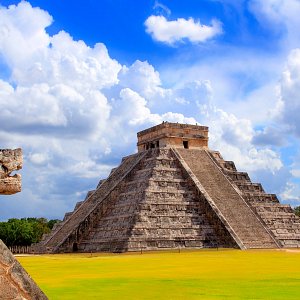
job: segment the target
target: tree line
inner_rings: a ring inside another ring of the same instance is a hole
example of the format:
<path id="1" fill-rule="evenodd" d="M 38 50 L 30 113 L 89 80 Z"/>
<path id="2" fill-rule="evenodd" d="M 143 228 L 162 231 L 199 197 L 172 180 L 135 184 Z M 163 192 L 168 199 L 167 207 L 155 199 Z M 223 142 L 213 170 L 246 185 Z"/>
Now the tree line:
<path id="1" fill-rule="evenodd" d="M 49 233 L 53 227 L 56 222 L 60 222 L 57 219 L 48 221 L 46 218 L 23 218 L 19 219 L 13 218 L 5 222 L 0 222 L 0 238 L 8 247 L 15 246 L 29 246 L 34 243 L 36 243 L 40 241 L 44 233 Z"/>

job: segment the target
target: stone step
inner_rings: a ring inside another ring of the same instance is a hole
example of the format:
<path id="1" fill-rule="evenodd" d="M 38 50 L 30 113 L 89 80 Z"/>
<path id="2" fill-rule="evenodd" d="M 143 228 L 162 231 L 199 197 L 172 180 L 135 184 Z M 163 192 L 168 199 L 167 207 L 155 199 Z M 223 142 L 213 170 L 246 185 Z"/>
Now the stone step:
<path id="1" fill-rule="evenodd" d="M 206 150 L 176 149 L 173 150 L 180 155 L 179 159 L 183 158 L 182 166 L 186 169 L 187 173 L 193 172 L 191 173 L 198 179 L 201 184 L 202 185 L 198 187 L 200 191 L 204 189 L 210 199 L 211 205 L 213 205 L 216 212 L 224 217 L 229 231 L 238 244 L 242 243 L 247 247 L 256 241 L 255 247 L 259 247 L 264 248 L 265 244 L 276 249 L 278 246 L 271 235 L 244 200 L 236 191 L 222 171 L 212 159 Z M 186 162 L 189 170 L 185 165 Z M 261 185 L 253 185 L 257 187 Z M 267 243 L 261 241 L 269 241 Z"/>
<path id="2" fill-rule="evenodd" d="M 145 190 L 145 192 L 149 195 L 156 192 L 157 193 L 168 193 L 172 195 L 172 194 L 177 195 L 179 194 L 186 195 L 189 193 L 186 190 L 181 187 L 178 188 L 173 186 L 174 187 L 166 187 L 168 188 L 163 187 L 159 189 L 155 189 L 154 191 L 153 187 L 147 187 Z"/>
<path id="3" fill-rule="evenodd" d="M 233 171 L 237 171 L 236 167 L 233 161 L 225 161 L 223 165 L 223 168 L 227 170 Z"/>
<path id="4" fill-rule="evenodd" d="M 244 192 L 243 194 L 243 198 L 249 203 L 252 205 L 254 205 L 260 203 L 271 203 L 269 204 L 275 203 L 279 203 L 279 201 L 276 195 L 277 194 L 272 194 L 257 192 L 250 193 Z"/>
<path id="5" fill-rule="evenodd" d="M 252 206 L 258 212 L 272 212 L 276 213 L 278 212 L 285 213 L 289 213 L 294 214 L 294 212 L 290 205 L 285 205 L 278 203 L 253 203 Z"/>
<path id="6" fill-rule="evenodd" d="M 244 172 L 232 171 L 225 171 L 226 176 L 232 181 L 235 182 L 240 182 L 251 183 L 250 177 L 249 177 L 248 173 Z"/>
<path id="7" fill-rule="evenodd" d="M 259 183 L 257 183 L 247 182 L 238 181 L 234 183 L 243 193 L 246 192 L 250 193 L 253 192 L 259 192 L 264 193 L 264 190 L 261 184 Z"/>
<path id="8" fill-rule="evenodd" d="M 108 199 L 107 196 L 125 177 L 142 159 L 142 158 L 146 156 L 147 152 L 143 152 L 131 156 L 124 160 L 120 166 L 110 175 L 93 194 L 91 198 L 90 196 L 81 206 L 80 209 L 75 211 L 70 218 L 65 221 L 63 226 L 58 230 L 54 232 L 51 236 L 46 242 L 44 246 L 48 247 L 52 247 L 58 249 L 68 238 L 72 233 L 76 231 L 77 227 L 90 215 L 92 211 L 96 209 L 100 204 L 103 206 L 102 199 Z"/>
<path id="9" fill-rule="evenodd" d="M 104 183 L 106 179 L 103 179 L 99 180 L 97 187 L 97 189 Z"/>
<path id="10" fill-rule="evenodd" d="M 65 213 L 63 220 L 64 221 L 65 221 L 70 218 L 73 213 L 74 212 L 69 212 Z"/>
<path id="11" fill-rule="evenodd" d="M 293 220 L 294 223 L 294 220 L 297 220 L 296 216 L 292 213 L 287 212 L 283 211 L 270 212 L 268 211 L 259 211 L 258 213 L 261 218 L 266 219 L 272 219 L 276 220 L 279 219 L 283 221 L 286 220 Z"/>
<path id="12" fill-rule="evenodd" d="M 251 242 L 247 241 L 246 243 L 245 241 L 245 245 L 247 249 L 268 249 L 266 248 L 273 249 L 274 247 L 274 243 L 267 241 L 259 241 L 261 242 L 255 241 Z"/>
<path id="13" fill-rule="evenodd" d="M 74 211 L 78 209 L 82 204 L 84 201 L 80 201 L 78 202 L 77 202 L 75 206 Z M 86 197 L 86 199 L 87 199 L 90 192 L 89 191 Z"/>

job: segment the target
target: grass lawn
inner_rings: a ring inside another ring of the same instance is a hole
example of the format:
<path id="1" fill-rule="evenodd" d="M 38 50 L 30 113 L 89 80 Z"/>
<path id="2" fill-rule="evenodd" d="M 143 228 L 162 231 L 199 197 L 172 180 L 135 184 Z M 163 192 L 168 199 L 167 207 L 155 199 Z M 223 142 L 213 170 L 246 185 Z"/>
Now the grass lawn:
<path id="1" fill-rule="evenodd" d="M 279 251 L 273 250 L 250 251 L 230 250 L 198 250 L 200 251 L 142 253 L 109 255 L 105 254 L 71 254 L 18 257 L 20 262 L 39 285 L 50 299 L 85 299 L 176 299 L 300 299 L 300 251 L 294 250 Z"/>

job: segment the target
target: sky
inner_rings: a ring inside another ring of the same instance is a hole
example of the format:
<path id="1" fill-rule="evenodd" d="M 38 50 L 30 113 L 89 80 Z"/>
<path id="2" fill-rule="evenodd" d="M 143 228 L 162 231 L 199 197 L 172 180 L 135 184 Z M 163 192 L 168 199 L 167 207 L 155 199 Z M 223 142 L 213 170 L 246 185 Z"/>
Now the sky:
<path id="1" fill-rule="evenodd" d="M 63 218 L 65 212 L 72 211 L 77 201 L 83 200 L 89 190 L 94 190 L 100 179 L 106 178 L 113 167 L 119 165 L 122 157 L 136 152 L 136 132 L 166 121 L 209 126 L 209 148 L 220 151 L 225 160 L 233 160 L 239 170 L 248 172 L 253 182 L 261 182 L 267 193 L 276 193 L 283 204 L 300 205 L 300 121 L 300 30 L 300 0 L 294 0 L 171 0 L 137 0 L 19 1 L 0 0 L 0 148 L 22 148 L 24 153 L 22 192 L 11 196 L 0 196 L 0 220 L 25 217 Z"/>

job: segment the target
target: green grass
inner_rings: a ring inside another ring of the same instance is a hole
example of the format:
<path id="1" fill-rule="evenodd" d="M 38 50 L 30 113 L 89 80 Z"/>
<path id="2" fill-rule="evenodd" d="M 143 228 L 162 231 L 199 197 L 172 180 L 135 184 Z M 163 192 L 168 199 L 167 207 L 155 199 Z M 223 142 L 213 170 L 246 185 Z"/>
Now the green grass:
<path id="1" fill-rule="evenodd" d="M 17 258 L 50 299 L 85 299 L 168 299 L 242 299 L 300 299 L 300 251 L 278 251 L 274 250 L 256 251 L 224 250 L 201 250 L 180 253 L 164 252 L 109 255 L 101 254 L 74 254 L 31 256 Z"/>

